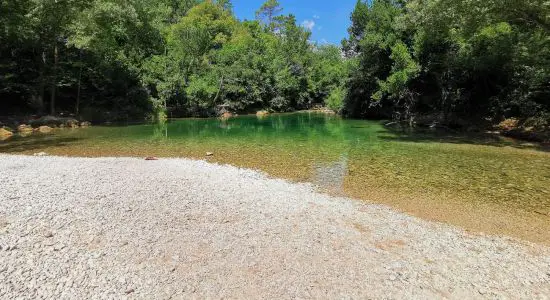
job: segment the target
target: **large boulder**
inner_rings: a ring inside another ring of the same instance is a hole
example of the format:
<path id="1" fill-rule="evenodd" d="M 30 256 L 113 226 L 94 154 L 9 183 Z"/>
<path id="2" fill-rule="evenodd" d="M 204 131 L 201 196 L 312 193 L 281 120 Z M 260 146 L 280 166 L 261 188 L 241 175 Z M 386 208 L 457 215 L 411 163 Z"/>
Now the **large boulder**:
<path id="1" fill-rule="evenodd" d="M 324 108 L 326 109 L 321 110 L 322 113 L 330 115 L 336 115 L 337 113 L 337 112 L 329 108 Z"/>
<path id="2" fill-rule="evenodd" d="M 4 140 L 9 138 L 14 135 L 12 131 L 7 129 L 8 128 L 0 127 L 0 140 Z"/>
<path id="3" fill-rule="evenodd" d="M 37 119 L 31 120 L 30 119 L 29 123 L 31 126 L 36 128 L 42 126 L 58 126 L 60 122 L 60 121 L 57 117 L 53 116 L 44 116 Z"/>
<path id="4" fill-rule="evenodd" d="M 42 133 L 48 133 L 52 132 L 53 128 L 52 128 L 48 126 L 41 126 L 37 128 L 36 131 Z"/>
<path id="5" fill-rule="evenodd" d="M 64 127 L 74 128 L 78 128 L 80 123 L 78 120 L 69 118 L 68 119 L 64 119 L 63 124 L 66 126 Z"/>
<path id="6" fill-rule="evenodd" d="M 260 110 L 262 111 L 258 111 L 256 114 L 256 116 L 261 117 L 265 117 L 269 115 L 270 114 L 269 112 L 265 110 Z"/>
<path id="7" fill-rule="evenodd" d="M 5 126 L 0 126 L 0 131 L 2 131 L 10 133 L 13 135 L 13 129 L 9 127 Z"/>
<path id="8" fill-rule="evenodd" d="M 220 117 L 220 119 L 225 120 L 229 119 L 230 118 L 234 117 L 234 114 L 230 112 L 224 112 Z"/>
<path id="9" fill-rule="evenodd" d="M 71 117 L 62 117 L 48 116 L 44 116 L 30 121 L 29 120 L 30 125 L 35 128 L 37 128 L 41 126 L 58 127 L 62 128 L 66 127 L 73 128 L 77 128 L 80 126 L 80 122 L 77 120 Z"/>
<path id="10" fill-rule="evenodd" d="M 518 129 L 519 125 L 519 120 L 514 118 L 504 119 L 501 123 L 500 122 L 497 126 L 498 129 L 502 130 L 509 131 L 513 130 Z"/>
<path id="11" fill-rule="evenodd" d="M 20 133 L 28 133 L 33 131 L 33 130 L 32 126 L 24 124 L 22 124 L 17 127 L 17 131 Z"/>

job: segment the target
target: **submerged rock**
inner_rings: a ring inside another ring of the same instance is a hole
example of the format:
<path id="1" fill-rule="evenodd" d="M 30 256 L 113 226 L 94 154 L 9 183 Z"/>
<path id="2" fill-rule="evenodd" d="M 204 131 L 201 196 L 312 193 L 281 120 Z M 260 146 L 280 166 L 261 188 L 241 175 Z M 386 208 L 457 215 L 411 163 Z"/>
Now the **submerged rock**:
<path id="1" fill-rule="evenodd" d="M 212 156 L 215 154 L 212 152 L 206 152 L 206 156 Z"/>

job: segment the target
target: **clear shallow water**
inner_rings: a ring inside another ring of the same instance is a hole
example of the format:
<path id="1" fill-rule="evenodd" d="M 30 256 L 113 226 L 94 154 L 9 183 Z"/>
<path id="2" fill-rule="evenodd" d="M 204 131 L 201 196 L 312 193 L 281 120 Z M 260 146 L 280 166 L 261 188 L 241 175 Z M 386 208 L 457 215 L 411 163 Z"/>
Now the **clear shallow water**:
<path id="1" fill-rule="evenodd" d="M 383 203 L 422 217 L 458 225 L 471 230 L 510 235 L 538 242 L 550 243 L 550 153 L 531 145 L 487 135 L 468 135 L 429 131 L 405 132 L 386 128 L 378 121 L 345 120 L 338 117 L 316 113 L 277 114 L 264 118 L 244 116 L 224 121 L 216 119 L 189 119 L 175 120 L 163 125 L 140 125 L 57 130 L 54 134 L 14 138 L 0 143 L 0 152 L 27 154 L 43 152 L 53 155 L 86 156 L 126 156 L 191 157 L 262 170 L 273 176 L 314 183 L 327 192 Z M 214 152 L 214 157 L 205 158 L 205 152 Z"/>

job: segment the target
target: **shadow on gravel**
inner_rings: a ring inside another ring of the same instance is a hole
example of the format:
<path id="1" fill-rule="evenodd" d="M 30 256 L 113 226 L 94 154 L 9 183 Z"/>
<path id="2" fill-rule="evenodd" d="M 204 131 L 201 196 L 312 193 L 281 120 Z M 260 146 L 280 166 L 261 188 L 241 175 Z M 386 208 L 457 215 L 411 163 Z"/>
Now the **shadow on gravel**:
<path id="1" fill-rule="evenodd" d="M 15 153 L 28 151 L 47 148 L 50 147 L 62 147 L 79 140 L 78 138 L 70 137 L 64 138 L 56 137 L 49 135 L 51 136 L 42 136 L 22 138 L 18 138 L 5 143 L 0 142 L 0 153 Z"/>

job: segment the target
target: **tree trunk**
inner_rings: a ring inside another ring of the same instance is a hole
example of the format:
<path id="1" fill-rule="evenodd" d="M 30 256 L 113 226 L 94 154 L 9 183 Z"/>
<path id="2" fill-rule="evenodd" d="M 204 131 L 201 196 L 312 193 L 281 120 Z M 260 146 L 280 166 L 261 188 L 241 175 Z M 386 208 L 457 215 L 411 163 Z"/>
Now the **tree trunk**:
<path id="1" fill-rule="evenodd" d="M 217 92 L 213 101 L 214 106 L 215 105 L 223 88 L 224 77 L 222 74 L 220 81 L 219 87 Z"/>
<path id="2" fill-rule="evenodd" d="M 39 111 L 40 114 L 44 111 L 45 85 L 45 78 L 44 73 L 46 61 L 46 55 L 45 51 L 42 51 L 41 56 L 39 68 L 39 88 L 38 86 L 39 91 L 37 104 Z"/>
<path id="3" fill-rule="evenodd" d="M 53 115 L 55 114 L 56 91 L 57 77 L 58 57 L 58 47 L 56 42 L 54 45 L 54 62 L 52 76 L 51 88 L 50 109 L 50 114 Z"/>
<path id="4" fill-rule="evenodd" d="M 45 88 L 44 75 L 43 71 L 40 71 L 39 78 L 39 90 L 38 101 L 37 101 L 39 113 L 43 113 L 44 111 L 44 106 Z"/>
<path id="5" fill-rule="evenodd" d="M 77 88 L 77 93 L 76 104 L 75 115 L 78 116 L 79 114 L 80 101 L 81 91 L 81 86 L 82 68 L 83 68 L 82 61 L 82 51 L 80 51 L 79 56 L 80 57 L 79 61 L 80 65 L 79 68 L 79 72 Z"/>

